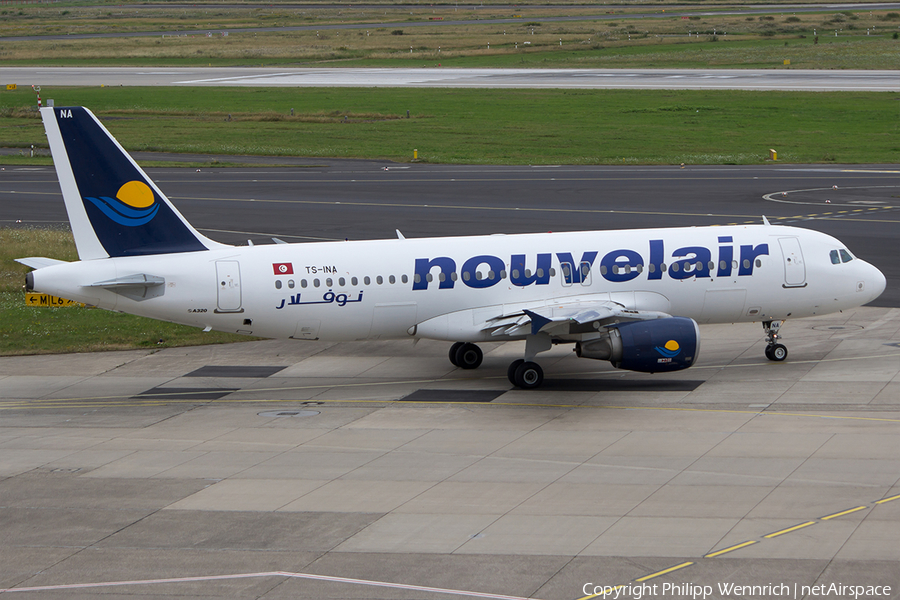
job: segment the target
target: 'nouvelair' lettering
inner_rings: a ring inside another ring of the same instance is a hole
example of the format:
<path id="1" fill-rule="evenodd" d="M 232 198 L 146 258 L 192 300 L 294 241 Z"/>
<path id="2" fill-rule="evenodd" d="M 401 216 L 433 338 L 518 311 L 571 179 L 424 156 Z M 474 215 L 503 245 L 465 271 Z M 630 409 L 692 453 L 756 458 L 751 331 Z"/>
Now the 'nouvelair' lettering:
<path id="1" fill-rule="evenodd" d="M 740 245 L 738 261 L 734 259 L 733 236 L 720 236 L 717 259 L 713 261 L 713 251 L 703 246 L 686 246 L 673 250 L 667 263 L 664 240 L 649 240 L 648 262 L 639 252 L 629 249 L 619 249 L 609 252 L 600 259 L 599 274 L 609 282 L 624 283 L 635 279 L 643 274 L 650 281 L 661 280 L 665 274 L 672 279 L 682 280 L 692 278 L 731 277 L 737 264 L 737 276 L 752 276 L 757 257 L 770 254 L 768 244 Z M 512 254 L 508 263 L 499 257 L 488 255 L 476 255 L 464 261 L 457 277 L 457 263 L 450 257 L 416 258 L 412 290 L 426 290 L 431 282 L 437 279 L 439 289 L 453 289 L 458 278 L 465 285 L 472 288 L 487 288 L 497 284 L 508 276 L 510 282 L 515 286 L 548 285 L 551 279 L 550 271 L 553 261 L 552 253 L 538 253 L 532 261 L 526 254 Z M 581 262 L 576 263 L 572 253 L 555 253 L 566 284 L 585 282 L 586 274 L 594 267 L 598 251 L 582 252 Z"/>

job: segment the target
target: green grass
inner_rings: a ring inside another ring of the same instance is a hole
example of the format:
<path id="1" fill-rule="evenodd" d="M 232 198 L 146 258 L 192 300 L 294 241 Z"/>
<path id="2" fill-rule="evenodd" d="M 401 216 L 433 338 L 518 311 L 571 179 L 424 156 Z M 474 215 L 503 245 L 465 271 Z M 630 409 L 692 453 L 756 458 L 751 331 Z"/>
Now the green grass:
<path id="1" fill-rule="evenodd" d="M 769 148 L 777 149 L 781 161 L 789 163 L 893 163 L 900 159 L 898 93 L 815 93 L 791 92 L 623 90 L 519 90 L 300 88 L 54 88 L 44 86 L 44 98 L 54 98 L 57 106 L 84 105 L 94 110 L 127 149 L 224 154 L 242 154 L 411 160 L 414 148 L 422 161 L 479 164 L 755 164 L 765 162 Z M 36 115 L 16 109 L 31 102 L 30 92 L 0 92 L 0 146 L 46 146 L 42 125 Z"/>
<path id="2" fill-rule="evenodd" d="M 1 228 L 0 233 L 0 356 L 170 347 L 245 341 L 253 338 L 216 332 L 204 333 L 199 329 L 104 310 L 83 307 L 41 308 L 25 306 L 24 280 L 26 274 L 30 269 L 12 259 L 30 256 L 45 256 L 62 260 L 77 260 L 73 237 L 68 230 L 56 228 Z"/>

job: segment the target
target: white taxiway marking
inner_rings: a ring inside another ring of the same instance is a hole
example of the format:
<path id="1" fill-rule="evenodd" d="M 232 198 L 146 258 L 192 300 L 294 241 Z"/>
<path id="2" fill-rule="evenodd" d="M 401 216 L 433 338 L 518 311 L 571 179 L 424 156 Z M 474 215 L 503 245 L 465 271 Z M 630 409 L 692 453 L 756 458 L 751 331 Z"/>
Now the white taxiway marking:
<path id="1" fill-rule="evenodd" d="M 159 579 L 70 584 L 0 589 L 0 594 L 5 593 L 39 591 L 94 588 L 120 586 L 162 584 L 209 581 L 266 577 L 281 577 L 316 580 L 350 584 L 410 590 L 497 600 L 529 600 L 523 597 L 423 586 L 358 579 L 280 571 L 269 572 Z"/>

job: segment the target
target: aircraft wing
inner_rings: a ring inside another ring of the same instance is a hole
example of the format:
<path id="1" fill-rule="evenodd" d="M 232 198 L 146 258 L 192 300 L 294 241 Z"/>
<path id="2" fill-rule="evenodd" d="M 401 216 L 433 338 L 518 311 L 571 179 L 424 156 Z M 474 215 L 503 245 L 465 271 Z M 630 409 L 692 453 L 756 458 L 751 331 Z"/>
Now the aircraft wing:
<path id="1" fill-rule="evenodd" d="M 490 332 L 491 336 L 511 336 L 534 335 L 538 333 L 546 333 L 552 336 L 595 331 L 606 325 L 616 322 L 667 318 L 672 315 L 656 311 L 643 311 L 628 309 L 621 304 L 611 301 L 592 300 L 570 302 L 550 303 L 540 306 L 532 306 L 487 320 L 482 326 L 481 331 Z"/>

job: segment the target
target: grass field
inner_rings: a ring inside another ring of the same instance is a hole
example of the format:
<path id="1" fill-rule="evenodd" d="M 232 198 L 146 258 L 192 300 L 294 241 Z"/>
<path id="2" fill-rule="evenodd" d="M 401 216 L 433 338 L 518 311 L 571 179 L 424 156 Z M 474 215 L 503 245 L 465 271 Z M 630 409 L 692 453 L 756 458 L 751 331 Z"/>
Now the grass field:
<path id="1" fill-rule="evenodd" d="M 84 105 L 94 110 L 127 149 L 201 153 L 371 158 L 409 161 L 417 148 L 419 160 L 446 163 L 530 164 L 754 164 L 766 161 L 770 147 L 777 150 L 781 161 L 792 163 L 891 163 L 900 159 L 898 93 L 837 93 L 629 90 L 520 90 L 303 88 L 44 88 L 44 98 L 54 98 L 57 106 Z M 34 112 L 23 109 L 34 96 L 24 91 L 0 92 L 0 145 L 13 147 L 46 146 L 42 125 Z"/>
<path id="2" fill-rule="evenodd" d="M 449 6 L 397 8 L 345 7 L 338 9 L 294 9 L 271 7 L 177 9 L 161 7 L 130 9 L 91 6 L 25 5 L 17 9 L 0 10 L 0 57 L 6 65 L 51 65 L 166 66 L 318 66 L 487 66 L 572 67 L 778 67 L 788 58 L 794 67 L 896 69 L 900 34 L 900 12 L 843 9 L 811 13 L 760 15 L 726 15 L 710 11 L 696 16 L 646 19 L 628 18 L 633 12 L 663 12 L 659 6 L 628 9 L 584 6 L 560 8 L 469 6 L 462 9 Z M 21 36 L 158 31 L 159 35 L 144 37 L 3 41 L 4 36 Z M 221 33 L 226 29 L 288 27 L 312 27 L 304 31 L 258 31 Z M 363 29 L 314 29 L 333 24 L 371 24 Z M 552 21 L 559 16 L 603 16 L 603 20 Z M 509 24 L 483 23 L 484 19 L 509 19 Z M 205 33 L 176 35 L 168 32 L 199 30 Z M 455 21 L 447 24 L 428 21 L 435 18 Z"/>
<path id="3" fill-rule="evenodd" d="M 24 277 L 29 268 L 13 261 L 14 257 L 45 256 L 62 260 L 78 260 L 73 239 L 69 230 L 29 228 L 22 229 L 0 228 L 0 356 L 167 347 L 245 341 L 252 338 L 215 332 L 204 333 L 199 329 L 98 309 L 78 307 L 47 308 L 25 306 Z"/>

